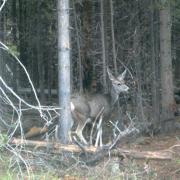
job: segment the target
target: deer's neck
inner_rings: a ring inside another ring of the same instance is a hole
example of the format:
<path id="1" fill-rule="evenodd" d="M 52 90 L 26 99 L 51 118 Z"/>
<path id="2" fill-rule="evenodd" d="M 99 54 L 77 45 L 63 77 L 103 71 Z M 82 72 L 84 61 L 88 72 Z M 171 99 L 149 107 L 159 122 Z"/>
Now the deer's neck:
<path id="1" fill-rule="evenodd" d="M 113 107 L 116 103 L 118 100 L 119 95 L 117 93 L 114 89 L 115 88 L 111 88 L 110 94 L 111 98 L 111 102 L 110 100 L 111 103 L 111 107 Z"/>

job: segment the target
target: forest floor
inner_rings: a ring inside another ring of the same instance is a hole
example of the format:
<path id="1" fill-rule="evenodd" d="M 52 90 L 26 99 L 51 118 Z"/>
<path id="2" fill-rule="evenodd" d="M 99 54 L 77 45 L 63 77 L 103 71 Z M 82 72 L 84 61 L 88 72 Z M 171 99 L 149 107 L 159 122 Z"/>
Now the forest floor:
<path id="1" fill-rule="evenodd" d="M 180 179 L 180 152 L 179 150 L 178 155 L 179 156 L 174 157 L 171 161 L 155 160 L 149 160 L 149 161 L 144 159 L 140 160 L 135 160 L 137 166 L 138 166 L 145 170 L 141 172 L 145 175 L 142 179 L 151 179 L 178 180 Z M 143 151 L 152 151 L 167 150 L 180 142 L 180 132 L 175 132 L 170 135 L 165 135 L 150 137 L 143 137 L 136 140 L 136 142 L 129 144 L 124 144 L 122 148 L 127 148 L 135 150 L 140 152 Z M 179 149 L 180 151 L 180 146 Z"/>
<path id="2" fill-rule="evenodd" d="M 25 170 L 26 168 L 22 166 L 22 170 L 24 173 L 24 178 L 18 178 L 17 173 L 18 168 L 13 167 L 12 163 L 10 164 L 13 158 L 12 154 L 7 151 L 2 151 L 0 148 L 0 180 L 28 179 L 37 180 L 50 180 L 48 179 L 57 180 L 93 180 L 97 179 L 108 180 L 135 180 L 152 180 L 180 180 L 180 151 L 170 160 L 153 160 L 143 159 L 139 160 L 126 157 L 122 160 L 117 157 L 106 157 L 103 161 L 99 162 L 96 166 L 88 166 L 77 160 L 79 158 L 74 156 L 77 162 L 68 166 L 62 167 L 62 165 L 58 166 L 58 162 L 54 167 L 46 164 L 42 164 L 46 162 L 40 162 L 38 158 L 37 164 L 30 167 L 30 171 L 32 175 L 28 176 Z M 168 135 L 162 135 L 151 137 L 144 137 L 138 138 L 135 142 L 122 144 L 118 147 L 123 149 L 135 150 L 139 152 L 144 151 L 153 151 L 166 150 L 180 142 L 180 132 L 177 131 L 173 133 Z M 61 158 L 60 155 L 50 155 L 51 160 L 54 164 L 58 161 L 56 160 Z M 35 161 L 34 156 L 30 157 Z M 26 159 L 25 155 L 22 157 Z"/>

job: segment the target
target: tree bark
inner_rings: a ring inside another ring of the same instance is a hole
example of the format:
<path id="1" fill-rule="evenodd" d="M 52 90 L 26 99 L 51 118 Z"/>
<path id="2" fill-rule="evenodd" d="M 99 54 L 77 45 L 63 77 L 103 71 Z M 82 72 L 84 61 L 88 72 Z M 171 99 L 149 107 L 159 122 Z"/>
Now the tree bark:
<path id="1" fill-rule="evenodd" d="M 110 0 L 110 15 L 111 19 L 110 17 L 111 27 L 111 31 L 112 45 L 113 60 L 113 61 L 115 72 L 116 77 L 118 74 L 117 68 L 117 64 L 116 55 L 117 57 L 116 48 L 115 40 L 114 27 L 114 13 L 113 0 Z"/>
<path id="2" fill-rule="evenodd" d="M 173 129 L 173 121 L 166 121 L 169 119 L 173 119 L 174 117 L 173 106 L 174 102 L 173 85 L 172 64 L 171 51 L 171 21 L 170 6 L 170 2 L 166 0 L 166 3 L 161 5 L 163 6 L 160 10 L 160 53 L 161 73 L 161 89 L 162 93 L 161 96 L 162 114 L 161 118 L 162 128 L 163 126 L 162 131 L 166 132 L 172 129 Z M 169 123 L 164 123 L 167 122 Z"/>
<path id="3" fill-rule="evenodd" d="M 80 38 L 78 26 L 77 17 L 75 3 L 75 1 L 73 0 L 72 5 L 73 3 L 73 8 L 74 20 L 75 24 L 76 38 L 77 47 L 78 55 L 78 66 L 79 82 L 79 88 L 81 94 L 83 91 L 83 77 L 82 64 L 82 60 L 81 49 Z"/>
<path id="4" fill-rule="evenodd" d="M 16 0 L 13 0 L 12 3 L 12 18 L 13 22 L 12 33 L 13 40 L 12 40 L 14 45 L 17 45 L 17 21 L 16 17 L 17 19 L 17 15 L 16 10 L 17 12 L 16 4 Z M 13 75 L 14 73 L 13 77 L 14 75 L 13 86 L 14 90 L 17 92 L 18 79 L 16 78 L 20 77 L 16 74 L 18 73 L 17 68 L 17 63 L 15 62 L 14 64 Z"/>
<path id="5" fill-rule="evenodd" d="M 25 66 L 27 66 L 27 53 L 26 49 L 27 45 L 26 36 L 26 28 L 27 24 L 26 21 L 27 15 L 26 17 L 27 9 L 27 2 L 24 2 L 23 4 L 22 0 L 19 0 L 19 22 L 18 26 L 19 30 L 19 47 L 20 55 L 20 59 Z"/>
<path id="6" fill-rule="evenodd" d="M 104 0 L 101 0 L 100 2 L 100 6 L 101 22 L 101 35 L 102 49 L 102 53 L 103 69 L 103 85 L 104 93 L 107 93 L 107 80 L 106 67 L 107 57 L 106 53 L 107 49 L 106 46 L 106 42 L 105 38 L 106 38 L 105 34 L 105 30 L 104 15 Z"/>
<path id="7" fill-rule="evenodd" d="M 37 57 L 38 67 L 39 83 L 40 95 L 39 93 L 41 102 L 43 105 L 45 101 L 44 84 L 45 82 L 44 79 L 45 75 L 44 74 L 44 65 L 45 67 L 44 62 L 43 54 L 42 43 L 42 35 L 41 14 L 42 14 L 40 10 L 41 10 L 41 1 L 38 1 L 37 4 L 37 12 L 39 12 L 38 19 L 39 20 L 37 24 L 37 40 L 38 38 L 37 43 Z"/>
<path id="8" fill-rule="evenodd" d="M 154 8 L 152 8 L 151 11 L 151 53 L 152 71 L 152 86 L 151 84 L 152 90 L 152 99 L 153 117 L 153 124 L 155 124 L 159 122 L 160 116 L 160 111 L 159 106 L 160 108 L 159 87 L 158 89 L 159 80 L 158 71 L 159 69 L 157 58 L 159 56 L 156 50 L 156 47 L 157 49 L 155 42 L 156 36 L 158 32 L 156 31 L 154 23 L 157 18 L 156 17 L 155 11 Z M 154 1 L 155 0 L 151 0 L 151 6 L 153 7 Z"/>
<path id="9" fill-rule="evenodd" d="M 27 32 L 27 1 L 24 2 L 21 0 L 18 1 L 19 9 L 19 17 L 18 22 L 19 38 L 19 47 L 20 59 L 24 66 L 27 68 L 28 63 L 27 58 L 28 60 L 27 46 L 27 42 L 28 42 L 26 38 Z M 18 74 L 19 72 L 19 79 L 20 85 L 21 87 L 25 87 L 27 85 L 26 76 L 25 78 L 24 73 L 20 67 Z"/>
<path id="10" fill-rule="evenodd" d="M 0 41 L 3 42 L 4 42 L 4 13 L 2 10 L 0 13 L 1 13 L 0 18 Z M 3 79 L 4 73 L 4 68 L 2 67 L 5 67 L 4 58 L 3 51 L 0 47 L 0 77 L 1 75 Z M 4 112 L 3 107 L 3 102 L 1 97 L 0 100 L 0 133 L 2 130 L 3 123 L 2 125 L 1 119 L 3 119 L 3 110 Z M 0 81 L 0 87 L 2 87 L 2 83 Z M 1 96 L 1 92 L 0 94 Z"/>
<path id="11" fill-rule="evenodd" d="M 58 6 L 57 4 L 58 14 L 58 70 L 59 90 L 59 103 L 61 108 L 59 122 L 58 135 L 61 142 L 65 144 L 69 142 L 69 136 L 68 136 L 72 123 L 70 107 L 70 46 L 69 25 L 69 0 L 58 0 Z"/>
<path id="12" fill-rule="evenodd" d="M 138 119 L 138 121 L 142 123 L 144 127 L 145 125 L 146 127 L 146 117 L 144 113 L 143 98 L 142 81 L 142 64 L 141 53 L 142 43 L 141 45 L 142 40 L 140 34 L 140 18 L 139 20 L 140 15 L 136 17 L 136 22 L 134 35 L 133 44 L 133 48 L 134 54 L 133 54 L 136 76 L 138 81 L 137 82 L 137 91 L 135 92 L 136 94 L 136 112 Z M 140 13 L 140 9 L 139 8 L 140 4 L 139 3 L 141 2 L 134 2 L 135 13 L 138 12 Z"/>
<path id="13" fill-rule="evenodd" d="M 91 20 L 92 8 L 92 4 L 91 0 L 84 0 L 83 3 L 82 23 L 82 32 L 83 36 L 82 47 L 82 57 L 83 73 L 83 88 L 87 90 L 89 90 L 91 85 L 92 79 L 92 63 L 90 57 L 88 53 L 89 50 L 90 52 L 91 46 L 91 25 L 92 21 Z"/>

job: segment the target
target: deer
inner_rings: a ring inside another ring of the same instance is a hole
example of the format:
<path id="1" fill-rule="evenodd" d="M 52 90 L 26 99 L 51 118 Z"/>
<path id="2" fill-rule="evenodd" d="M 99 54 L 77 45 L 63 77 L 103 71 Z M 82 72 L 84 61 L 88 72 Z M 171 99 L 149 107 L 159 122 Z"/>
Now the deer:
<path id="1" fill-rule="evenodd" d="M 72 95 L 71 100 L 71 112 L 73 121 L 77 121 L 77 127 L 75 131 L 76 134 L 79 138 L 82 143 L 86 145 L 88 144 L 86 140 L 83 135 L 83 130 L 85 127 L 87 123 L 92 122 L 96 119 L 99 113 L 103 108 L 103 121 L 109 118 L 111 113 L 114 108 L 117 101 L 118 101 L 119 95 L 121 93 L 128 92 L 129 88 L 125 83 L 126 70 L 121 74 L 116 77 L 112 75 L 112 73 L 108 67 L 107 70 L 108 76 L 111 82 L 111 88 L 110 93 L 104 95 L 99 93 L 95 93 L 91 94 L 90 93 L 80 94 L 77 93 Z"/>

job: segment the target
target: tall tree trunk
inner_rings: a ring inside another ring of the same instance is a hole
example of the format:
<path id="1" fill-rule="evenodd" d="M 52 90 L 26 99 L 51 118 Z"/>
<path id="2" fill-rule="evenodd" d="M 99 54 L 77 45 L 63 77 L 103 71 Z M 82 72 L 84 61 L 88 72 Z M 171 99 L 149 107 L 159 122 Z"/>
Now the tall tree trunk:
<path id="1" fill-rule="evenodd" d="M 91 47 L 91 20 L 92 4 L 91 0 L 84 0 L 83 2 L 82 25 L 83 40 L 82 54 L 83 73 L 83 87 L 88 90 L 90 89 L 90 87 L 92 80 L 92 63 L 88 53 L 90 51 Z"/>
<path id="2" fill-rule="evenodd" d="M 59 93 L 59 102 L 61 109 L 59 121 L 59 128 L 58 135 L 62 143 L 68 143 L 69 139 L 68 135 L 72 124 L 71 114 L 70 107 L 70 46 L 69 25 L 69 0 L 58 0 L 57 11 L 58 9 L 58 65 Z"/>
<path id="3" fill-rule="evenodd" d="M 135 10 L 134 14 L 138 12 L 138 15 L 136 15 L 136 20 L 134 36 L 133 43 L 133 50 L 134 54 L 133 58 L 134 58 L 135 69 L 137 80 L 137 91 L 135 96 L 136 98 L 136 112 L 138 119 L 139 123 L 140 121 L 142 125 L 143 123 L 144 129 L 146 126 L 146 118 L 144 112 L 143 100 L 142 81 L 142 61 L 141 56 L 142 40 L 140 34 L 141 30 L 140 32 L 140 8 L 139 10 L 140 5 L 141 5 L 139 1 L 138 2 L 134 2 L 134 6 Z"/>
<path id="4" fill-rule="evenodd" d="M 16 20 L 17 16 L 16 10 L 17 12 L 16 4 L 16 0 L 13 0 L 12 3 L 12 17 L 13 25 L 12 29 L 13 45 L 17 45 L 17 18 Z M 13 79 L 14 77 L 13 86 L 14 90 L 17 92 L 18 79 L 17 76 L 18 78 L 17 72 L 18 74 L 17 68 L 17 64 L 15 61 L 14 65 L 14 69 L 13 71 L 14 75 Z"/>
<path id="5" fill-rule="evenodd" d="M 153 118 L 153 124 L 155 124 L 159 122 L 160 115 L 160 111 L 159 106 L 160 105 L 159 90 L 158 86 L 159 82 L 158 69 L 159 65 L 157 64 L 158 60 L 157 62 L 158 53 L 156 51 L 156 47 L 157 49 L 155 42 L 157 31 L 155 31 L 155 27 L 154 24 L 156 19 L 156 14 L 154 8 L 153 8 L 151 10 L 151 53 L 152 71 L 152 83 L 151 87 L 152 91 L 152 103 L 153 115 L 152 120 Z M 153 7 L 154 2 L 154 0 L 151 0 L 151 6 Z"/>
<path id="6" fill-rule="evenodd" d="M 52 58 L 51 60 L 52 55 L 52 51 L 50 51 L 48 57 L 49 57 L 48 64 L 48 71 L 47 69 L 48 77 L 48 81 L 47 79 L 48 85 L 48 101 L 51 101 L 52 95 L 52 91 L 51 93 L 52 89 Z"/>
<path id="7" fill-rule="evenodd" d="M 162 119 L 161 117 L 162 125 L 162 131 L 168 131 L 173 128 L 173 121 L 169 121 L 170 119 L 174 119 L 173 106 L 174 102 L 173 87 L 172 65 L 171 50 L 171 22 L 170 5 L 170 1 L 166 1 L 166 3 L 162 5 L 161 9 L 160 10 L 160 53 L 161 73 L 161 88 L 162 92 L 161 96 L 162 110 Z"/>
<path id="8" fill-rule="evenodd" d="M 134 52 L 135 67 L 136 75 L 138 80 L 137 84 L 136 101 L 137 105 L 136 106 L 136 111 L 139 122 L 144 123 L 142 124 L 146 125 L 146 118 L 144 114 L 143 98 L 142 95 L 143 95 L 142 88 L 142 77 L 141 73 L 142 75 L 141 69 L 142 65 L 141 67 L 140 50 L 140 41 L 139 32 L 140 34 L 139 25 L 136 30 L 135 30 L 133 46 Z M 140 24 L 138 23 L 137 23 L 138 25 Z"/>
<path id="9" fill-rule="evenodd" d="M 19 19 L 18 23 L 19 37 L 19 45 L 20 59 L 24 66 L 25 65 L 26 67 L 27 68 L 28 61 L 27 60 L 27 42 L 26 37 L 27 15 L 27 1 L 25 1 L 19 0 Z M 27 85 L 26 77 L 24 75 L 24 71 L 23 73 L 21 68 L 20 71 L 17 73 L 20 73 L 20 78 L 19 82 L 21 83 L 20 86 L 23 87 Z"/>
<path id="10" fill-rule="evenodd" d="M 106 67 L 107 61 L 106 50 L 107 52 L 106 46 L 106 42 L 105 37 L 106 39 L 105 32 L 104 13 L 104 0 L 101 0 L 100 2 L 100 6 L 101 22 L 101 35 L 102 49 L 102 53 L 103 69 L 103 85 L 104 93 L 107 93 L 107 80 Z"/>
<path id="11" fill-rule="evenodd" d="M 27 2 L 24 2 L 23 4 L 22 0 L 19 0 L 19 25 L 18 23 L 19 29 L 19 47 L 20 55 L 20 59 L 25 66 L 27 66 L 27 53 L 26 49 L 27 45 L 26 38 L 26 21 L 27 15 L 26 17 L 27 9 Z"/>
<path id="12" fill-rule="evenodd" d="M 0 13 L 0 41 L 3 42 L 4 42 L 4 13 L 2 10 Z M 3 79 L 4 72 L 4 68 L 2 67 L 5 67 L 4 59 L 3 55 L 3 51 L 0 47 L 0 75 Z M 1 97 L 0 99 L 0 121 L 1 121 L 3 114 L 3 102 Z M 0 81 L 0 87 L 2 87 L 2 83 Z M 2 125 L 0 122 L 0 130 L 1 132 L 1 127 Z M 0 94 L 1 96 L 1 92 Z"/>
<path id="13" fill-rule="evenodd" d="M 38 70 L 39 78 L 39 83 L 40 97 L 41 103 L 44 103 L 45 101 L 44 84 L 45 83 L 44 78 L 45 77 L 44 72 L 44 65 L 45 67 L 44 62 L 43 54 L 42 43 L 42 32 L 41 17 L 41 13 L 39 13 L 38 17 L 39 21 L 37 25 L 37 53 Z M 40 12 L 41 6 L 40 8 L 41 4 L 41 1 L 38 1 L 37 4 L 37 12 Z"/>
<path id="14" fill-rule="evenodd" d="M 175 86 L 176 84 L 176 88 L 177 86 L 180 91 L 180 57 L 179 59 L 180 56 L 180 44 L 178 44 L 176 49 L 178 49 L 176 54 L 177 54 L 177 57 L 175 61 L 175 75 L 176 83 Z"/>
<path id="15" fill-rule="evenodd" d="M 114 11 L 113 4 L 113 0 L 110 0 L 110 11 L 111 9 L 110 14 L 111 30 L 112 44 L 113 61 L 115 72 L 116 77 L 118 75 L 117 68 L 117 64 L 116 55 L 117 57 L 115 42 L 114 26 Z"/>
<path id="16" fill-rule="evenodd" d="M 75 27 L 76 35 L 76 39 L 78 54 L 78 70 L 79 78 L 78 76 L 79 82 L 79 88 L 81 94 L 83 91 L 83 78 L 82 63 L 82 58 L 81 51 L 80 38 L 78 26 L 77 17 L 75 4 L 75 0 L 73 0 L 72 5 L 73 3 L 73 11 L 74 17 Z"/>

